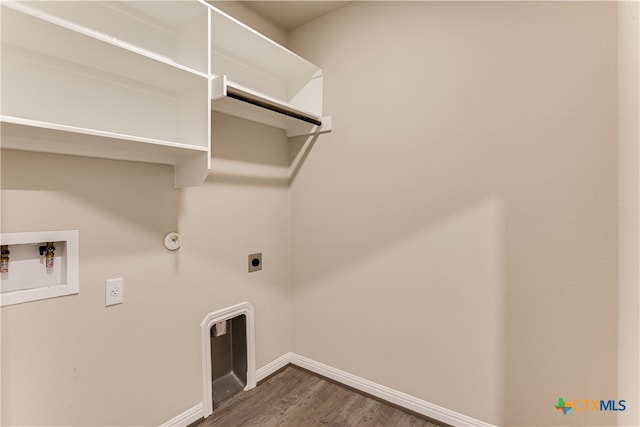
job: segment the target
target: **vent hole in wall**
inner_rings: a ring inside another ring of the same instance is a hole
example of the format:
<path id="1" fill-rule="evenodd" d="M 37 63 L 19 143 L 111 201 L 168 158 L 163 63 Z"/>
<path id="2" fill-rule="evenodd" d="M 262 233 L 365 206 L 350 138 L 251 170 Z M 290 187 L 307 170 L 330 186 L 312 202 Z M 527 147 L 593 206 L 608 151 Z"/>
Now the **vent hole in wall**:
<path id="1" fill-rule="evenodd" d="M 241 315 L 218 322 L 210 328 L 211 348 L 212 397 L 214 410 L 221 402 L 243 390 L 247 384 L 247 340 L 246 315 Z"/>

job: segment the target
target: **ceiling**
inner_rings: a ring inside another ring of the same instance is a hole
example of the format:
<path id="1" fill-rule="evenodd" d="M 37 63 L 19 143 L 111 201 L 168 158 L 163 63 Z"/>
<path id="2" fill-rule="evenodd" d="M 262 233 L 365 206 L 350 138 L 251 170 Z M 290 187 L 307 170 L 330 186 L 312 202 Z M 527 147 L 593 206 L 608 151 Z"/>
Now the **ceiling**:
<path id="1" fill-rule="evenodd" d="M 287 31 L 313 20 L 347 4 L 353 1 L 239 1 L 244 5 L 275 25 Z"/>

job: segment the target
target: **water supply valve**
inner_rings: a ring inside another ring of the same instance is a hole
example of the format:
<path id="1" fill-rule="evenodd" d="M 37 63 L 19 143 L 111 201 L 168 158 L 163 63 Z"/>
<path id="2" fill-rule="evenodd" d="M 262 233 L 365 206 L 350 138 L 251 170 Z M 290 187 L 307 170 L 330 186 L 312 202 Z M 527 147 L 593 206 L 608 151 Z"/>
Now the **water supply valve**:
<path id="1" fill-rule="evenodd" d="M 55 247 L 54 242 L 48 242 L 47 241 L 46 246 L 41 246 L 40 245 L 39 250 L 41 257 L 44 253 L 45 257 L 45 265 L 47 269 L 53 268 L 54 264 L 55 251 Z"/>
<path id="2" fill-rule="evenodd" d="M 2 245 L 0 248 L 0 273 L 8 273 L 9 270 L 10 252 L 8 248 L 8 245 Z"/>

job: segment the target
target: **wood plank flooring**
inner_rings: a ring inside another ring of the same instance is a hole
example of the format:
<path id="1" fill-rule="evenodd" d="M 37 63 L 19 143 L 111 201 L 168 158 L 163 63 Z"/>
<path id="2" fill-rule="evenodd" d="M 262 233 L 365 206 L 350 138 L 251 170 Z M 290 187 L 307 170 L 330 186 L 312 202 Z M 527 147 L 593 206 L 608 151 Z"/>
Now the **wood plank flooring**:
<path id="1" fill-rule="evenodd" d="M 195 426 L 199 427 L 280 426 L 303 427 L 371 426 L 380 427 L 442 427 L 426 420 L 374 399 L 353 391 L 295 367 L 290 365 L 250 391 L 240 393 L 224 401 L 214 409 L 213 414 Z"/>

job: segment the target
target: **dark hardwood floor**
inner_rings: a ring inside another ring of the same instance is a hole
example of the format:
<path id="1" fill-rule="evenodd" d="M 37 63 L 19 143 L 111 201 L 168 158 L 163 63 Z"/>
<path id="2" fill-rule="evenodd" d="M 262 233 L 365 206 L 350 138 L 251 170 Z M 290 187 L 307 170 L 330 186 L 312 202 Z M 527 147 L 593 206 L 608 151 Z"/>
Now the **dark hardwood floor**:
<path id="1" fill-rule="evenodd" d="M 304 427 L 309 426 L 370 426 L 389 427 L 393 426 L 430 427 L 441 427 L 426 420 L 379 401 L 358 393 L 292 366 L 288 366 L 280 372 L 269 378 L 251 391 L 240 393 L 224 401 L 214 409 L 213 414 L 196 425 L 197 427 L 278 426 Z"/>

